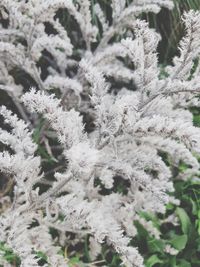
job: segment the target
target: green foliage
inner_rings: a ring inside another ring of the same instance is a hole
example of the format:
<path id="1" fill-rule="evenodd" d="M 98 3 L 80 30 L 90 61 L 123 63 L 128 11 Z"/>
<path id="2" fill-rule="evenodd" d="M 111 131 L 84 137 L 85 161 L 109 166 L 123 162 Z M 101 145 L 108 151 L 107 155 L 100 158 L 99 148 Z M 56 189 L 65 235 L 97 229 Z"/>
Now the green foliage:
<path id="1" fill-rule="evenodd" d="M 81 262 L 79 257 L 78 256 L 74 256 L 76 257 L 73 257 L 70 259 L 68 265 L 69 263 L 69 267 L 73 267 L 77 266 L 82 267 L 84 266 L 82 262 Z"/>
<path id="2" fill-rule="evenodd" d="M 13 266 L 19 266 L 20 262 L 20 260 L 18 256 L 13 252 L 13 250 L 8 247 L 2 242 L 0 242 L 0 257 L 1 257 L 6 261 L 11 264 L 13 264 Z M 0 267 L 5 267 L 2 265 L 0 265 Z"/>
<path id="3" fill-rule="evenodd" d="M 149 234 L 147 230 L 143 226 L 138 223 L 135 224 L 138 231 L 138 235 L 133 241 L 133 245 L 137 245 L 141 254 L 145 256 L 145 266 L 150 267 L 196 267 L 200 266 L 200 181 L 175 181 L 175 197 L 180 200 L 180 207 L 176 207 L 175 205 L 171 204 L 167 206 L 166 214 L 164 216 L 159 213 L 157 217 L 142 213 L 141 215 L 148 221 L 151 220 L 156 228 L 161 232 L 161 239 L 158 240 Z M 174 225 L 169 222 L 162 223 L 170 214 L 175 214 L 178 219 L 178 225 Z M 178 251 L 177 255 L 171 255 L 165 252 L 166 245 L 169 245 Z"/>
<path id="4" fill-rule="evenodd" d="M 191 225 L 191 221 L 188 215 L 184 209 L 179 207 L 176 209 L 176 213 L 179 218 L 181 226 L 182 231 L 185 235 L 189 235 L 190 233 Z"/>
<path id="5" fill-rule="evenodd" d="M 36 257 L 40 260 L 38 262 L 41 266 L 47 263 L 48 261 L 48 257 L 41 251 L 37 251 L 36 253 L 35 251 Z"/>
<path id="6" fill-rule="evenodd" d="M 159 259 L 157 255 L 152 255 L 151 258 L 150 256 L 146 262 L 146 266 L 149 267 L 155 266 L 155 264 L 163 263 L 164 262 L 160 259 Z"/>
<path id="7" fill-rule="evenodd" d="M 145 267 L 200 267 L 200 182 L 191 180 L 187 181 L 180 181 L 178 180 L 174 182 L 175 190 L 174 197 L 180 200 L 180 206 L 176 206 L 172 203 L 167 205 L 165 215 L 158 214 L 157 216 L 148 213 L 142 212 L 139 215 L 148 221 L 152 221 L 153 225 L 161 232 L 161 238 L 158 240 L 149 234 L 149 232 L 138 222 L 134 222 L 138 232 L 138 234 L 135 239 L 131 241 L 131 245 L 138 246 L 140 253 L 145 257 Z M 99 261 L 104 260 L 104 265 L 110 267 L 115 267 L 120 265 L 120 260 L 118 256 L 114 254 L 110 248 L 104 246 L 102 253 L 99 257 Z M 165 222 L 165 219 L 172 214 L 176 215 L 178 224 L 175 225 L 169 222 Z M 177 250 L 177 255 L 171 255 L 165 252 L 166 244 Z M 89 260 L 88 253 L 88 245 L 86 239 L 84 247 L 84 259 Z M 77 265 L 81 267 L 80 258 L 72 258 L 72 262 L 75 261 Z M 76 265 L 70 265 L 71 267 Z"/>

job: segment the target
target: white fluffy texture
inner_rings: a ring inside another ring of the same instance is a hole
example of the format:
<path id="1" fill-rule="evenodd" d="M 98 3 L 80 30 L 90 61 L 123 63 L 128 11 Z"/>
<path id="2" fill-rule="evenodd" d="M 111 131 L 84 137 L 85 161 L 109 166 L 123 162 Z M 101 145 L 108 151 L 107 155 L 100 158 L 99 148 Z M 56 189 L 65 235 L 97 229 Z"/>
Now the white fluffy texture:
<path id="1" fill-rule="evenodd" d="M 86 142 L 83 142 L 76 145 L 75 145 L 65 153 L 65 156 L 68 158 L 69 162 L 71 168 L 79 172 L 80 171 L 81 172 L 82 170 L 87 173 L 90 173 L 93 169 L 95 165 L 98 160 L 98 151 L 94 148 L 90 147 L 90 144 Z"/>
<path id="2" fill-rule="evenodd" d="M 94 260 L 98 257 L 97 256 L 101 253 L 101 247 L 100 243 L 99 243 L 94 239 L 96 238 L 90 237 L 89 241 L 89 245 L 90 251 L 89 251 L 91 259 Z"/>
<path id="3" fill-rule="evenodd" d="M 141 101 L 144 101 L 147 93 L 149 95 L 153 93 L 153 90 L 157 87 L 158 75 L 159 70 L 158 69 L 157 56 L 156 51 L 159 39 L 159 35 L 152 31 L 148 28 L 146 22 L 137 21 L 136 26 L 136 39 L 134 40 L 130 39 L 122 40 L 122 44 L 127 52 L 133 63 L 136 68 L 134 75 L 134 79 L 136 86 L 142 90 L 141 98 L 142 97 Z"/>
<path id="4" fill-rule="evenodd" d="M 82 90 L 82 85 L 75 80 L 71 79 L 66 77 L 54 76 L 49 75 L 45 81 L 44 83 L 47 90 L 49 89 L 53 89 L 57 88 L 61 90 L 64 93 L 70 89 L 75 91 L 78 96 Z"/>
<path id="5" fill-rule="evenodd" d="M 174 66 L 168 69 L 170 76 L 171 79 L 184 79 L 188 78 L 191 69 L 193 65 L 193 60 L 198 57 L 200 51 L 199 48 L 199 37 L 198 37 L 200 33 L 200 16 L 199 12 L 191 11 L 189 12 L 184 14 L 183 20 L 185 24 L 186 28 L 186 36 L 181 40 L 179 50 L 180 56 L 174 58 Z"/>
<path id="6" fill-rule="evenodd" d="M 94 11 L 101 25 L 102 32 L 96 48 L 91 44 L 97 41 L 97 26 L 93 25 L 91 13 L 90 1 L 79 1 L 76 5 L 71 1 L 58 0 L 54 1 L 42 0 L 23 1 L 1 0 L 0 11 L 4 18 L 9 17 L 10 21 L 8 28 L 0 27 L 0 35 L 3 39 L 0 43 L 0 87 L 16 97 L 22 92 L 23 85 L 16 85 L 10 71 L 17 67 L 31 76 L 37 85 L 37 90 L 33 89 L 23 95 L 17 106 L 21 110 L 23 102 L 29 112 L 34 113 L 28 125 L 11 113 L 5 107 L 1 107 L 0 113 L 11 127 L 10 131 L 0 129 L 0 141 L 13 150 L 0 153 L 0 169 L 14 180 L 14 195 L 12 208 L 8 207 L 0 217 L 0 240 L 5 241 L 20 257 L 22 261 L 21 266 L 38 266 L 37 259 L 32 252 L 41 251 L 46 255 L 49 266 L 67 266 L 64 257 L 58 254 L 59 250 L 48 231 L 49 227 L 57 229 L 62 237 L 56 241 L 62 245 L 69 245 L 82 240 L 86 233 L 90 235 L 91 249 L 90 253 L 93 259 L 101 253 L 101 243 L 109 245 L 120 255 L 125 266 L 143 267 L 143 259 L 136 248 L 129 246 L 129 241 L 138 233 L 133 223 L 137 219 L 154 237 L 159 238 L 160 234 L 151 223 L 139 217 L 138 211 L 165 212 L 165 205 L 170 202 L 178 204 L 178 201 L 169 196 L 167 192 L 173 192 L 172 173 L 170 168 L 159 154 L 164 151 L 168 156 L 172 167 L 177 167 L 181 161 L 188 164 L 188 169 L 178 176 L 184 179 L 199 172 L 199 165 L 195 155 L 200 152 L 200 129 L 193 126 L 192 115 L 185 107 L 199 104 L 197 97 L 199 90 L 199 68 L 188 81 L 193 60 L 199 55 L 199 34 L 200 14 L 192 11 L 184 15 L 187 33 L 180 45 L 180 56 L 174 60 L 174 65 L 167 68 L 170 77 L 160 77 L 156 51 L 160 36 L 148 26 L 147 22 L 136 20 L 137 15 L 145 11 L 159 12 L 162 6 L 172 9 L 172 1 L 164 0 L 152 0 L 134 1 L 128 6 L 125 1 L 112 1 L 113 23 L 110 27 L 106 17 L 98 3 Z M 37 147 L 32 140 L 32 133 L 28 128 L 38 125 L 41 114 L 46 123 L 42 129 L 41 134 L 48 151 L 61 166 L 60 172 L 55 169 L 54 180 L 49 179 L 48 172 L 42 172 L 41 158 L 37 155 Z M 59 8 L 66 8 L 68 13 L 73 16 L 80 28 L 80 32 L 72 32 L 73 43 L 55 15 Z M 109 43 L 116 33 L 124 33 L 126 28 L 134 31 L 134 38 L 128 37 L 113 45 Z M 48 66 L 45 72 L 47 76 L 43 81 L 41 74 L 44 70 L 38 69 L 38 60 L 45 57 L 44 49 L 52 56 L 47 56 Z M 51 152 L 51 138 L 55 142 L 56 137 L 60 143 L 59 152 L 54 155 L 53 146 Z M 45 30 L 45 21 L 52 25 L 57 34 L 48 35 Z M 78 104 L 71 108 L 66 103 L 66 96 L 72 106 L 72 90 L 78 98 Z M 123 192 L 117 192 L 116 185 L 119 179 L 123 182 Z M 46 182 L 50 187 L 43 192 L 40 187 L 41 182 Z M 75 233 L 75 240 L 68 240 L 66 232 Z M 165 252 L 175 254 L 173 248 L 167 247 Z M 46 91 L 55 89 L 58 98 Z M 117 89 L 115 81 L 121 81 L 123 85 Z M 88 129 L 88 117 L 92 122 L 92 129 Z M 108 83 L 107 77 L 113 78 L 115 82 Z M 75 47 L 77 55 L 74 54 L 72 43 Z M 30 226 L 35 220 L 39 224 Z M 84 126 L 82 114 L 86 122 Z M 19 43 L 19 38 L 25 41 Z"/>
<path id="7" fill-rule="evenodd" d="M 165 250 L 165 252 L 173 256 L 178 254 L 179 253 L 178 250 L 177 250 L 169 245 L 166 245 Z"/>

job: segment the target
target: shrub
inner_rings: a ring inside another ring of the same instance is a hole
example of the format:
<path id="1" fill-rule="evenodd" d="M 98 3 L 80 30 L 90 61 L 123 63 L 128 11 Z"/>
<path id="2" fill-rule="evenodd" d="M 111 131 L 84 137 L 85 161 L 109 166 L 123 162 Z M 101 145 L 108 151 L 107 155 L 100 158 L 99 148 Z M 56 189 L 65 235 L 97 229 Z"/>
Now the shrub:
<path id="1" fill-rule="evenodd" d="M 167 203 L 178 204 L 180 202 L 169 193 L 174 191 L 172 180 L 180 163 L 187 167 L 176 176 L 180 179 L 185 179 L 198 173 L 199 165 L 196 155 L 200 152 L 200 129 L 193 125 L 193 117 L 188 108 L 199 106 L 199 68 L 196 62 L 199 54 L 200 13 L 192 11 L 184 14 L 183 19 L 186 29 L 186 33 L 179 46 L 179 55 L 174 58 L 173 66 L 167 66 L 163 71 L 159 68 L 156 51 L 160 36 L 144 21 L 138 20 L 137 16 L 143 12 L 159 12 L 162 6 L 172 8 L 172 2 L 165 0 L 152 0 L 134 1 L 128 5 L 124 0 L 111 2 L 112 18 L 109 24 L 99 1 L 91 11 L 89 0 L 71 1 L 58 0 L 52 1 L 20 1 L 2 0 L 1 5 L 1 16 L 0 69 L 1 89 L 5 90 L 13 100 L 21 116 L 21 120 L 3 105 L 0 111 L 5 123 L 0 131 L 0 138 L 3 150 L 0 154 L 0 169 L 7 177 L 13 188 L 12 192 L 1 199 L 2 206 L 0 238 L 4 257 L 12 251 L 11 256 L 23 266 L 66 266 L 68 260 L 60 251 L 64 246 L 72 250 L 89 239 L 88 259 L 95 260 L 105 246 L 120 255 L 120 261 L 126 266 L 143 266 L 143 259 L 135 246 L 131 246 L 131 240 L 137 233 L 136 221 L 145 227 L 155 239 L 160 239 L 160 233 L 154 225 L 141 217 L 142 212 L 165 213 Z M 22 77 L 27 77 L 34 89 L 27 90 Z M 167 245 L 164 250 L 172 253 L 177 249 Z M 65 17 L 66 26 L 61 23 L 63 13 Z"/>

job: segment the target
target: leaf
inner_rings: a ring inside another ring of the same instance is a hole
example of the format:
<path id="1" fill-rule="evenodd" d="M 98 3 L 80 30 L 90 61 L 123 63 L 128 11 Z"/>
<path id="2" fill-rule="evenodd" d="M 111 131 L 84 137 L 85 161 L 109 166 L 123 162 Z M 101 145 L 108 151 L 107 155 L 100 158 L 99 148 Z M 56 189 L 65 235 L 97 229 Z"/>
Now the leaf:
<path id="1" fill-rule="evenodd" d="M 162 263 L 164 262 L 160 259 L 159 259 L 157 255 L 152 255 L 146 262 L 146 266 L 149 267 L 151 267 L 158 263 Z"/>
<path id="2" fill-rule="evenodd" d="M 194 115 L 193 117 L 193 121 L 194 125 L 199 127 L 200 125 L 200 115 Z"/>
<path id="3" fill-rule="evenodd" d="M 82 262 L 80 261 L 79 257 L 75 257 L 77 256 L 73 257 L 72 257 L 69 262 L 69 267 L 73 267 L 77 266 L 81 267 L 82 266 Z"/>
<path id="4" fill-rule="evenodd" d="M 182 162 L 183 163 L 180 163 L 179 167 L 179 171 L 182 172 L 186 171 L 188 168 L 187 164 L 186 164 Z"/>
<path id="5" fill-rule="evenodd" d="M 196 251 L 200 252 L 200 238 L 199 236 L 196 240 L 197 246 Z"/>
<path id="6" fill-rule="evenodd" d="M 15 254 L 11 248 L 7 247 L 7 245 L 2 242 L 0 242 L 0 251 L 1 251 L 5 252 L 1 254 L 3 255 L 1 255 L 4 259 L 10 263 L 13 263 L 20 264 L 20 258 Z"/>
<path id="7" fill-rule="evenodd" d="M 47 261 L 47 255 L 43 252 L 41 251 L 37 251 L 36 254 L 37 257 L 43 259 L 43 260 Z"/>
<path id="8" fill-rule="evenodd" d="M 172 203 L 168 203 L 166 206 L 166 209 L 169 210 L 173 210 L 174 209 L 174 205 Z"/>
<path id="9" fill-rule="evenodd" d="M 167 266 L 173 267 L 177 267 L 176 262 L 176 256 L 172 256 L 174 257 L 170 257 L 169 260 L 169 265 Z"/>
<path id="10" fill-rule="evenodd" d="M 195 221 L 197 222 L 197 229 L 199 236 L 200 234 L 200 220 Z"/>
<path id="11" fill-rule="evenodd" d="M 178 207 L 176 210 L 176 214 L 177 214 L 180 220 L 181 224 L 182 232 L 185 234 L 189 235 L 191 227 L 191 222 L 189 217 L 183 208 Z"/>
<path id="12" fill-rule="evenodd" d="M 198 206 L 196 202 L 191 199 L 190 200 L 192 207 L 192 214 L 195 215 L 197 214 Z"/>
<path id="13" fill-rule="evenodd" d="M 148 233 L 146 229 L 140 224 L 138 223 L 140 222 L 135 221 L 134 223 L 137 229 L 138 235 L 137 237 L 138 239 L 143 241 L 144 242 L 143 240 L 146 240 L 147 236 L 148 238 Z"/>
<path id="14" fill-rule="evenodd" d="M 184 249 L 186 245 L 188 240 L 187 235 L 183 235 L 179 236 L 178 235 L 170 241 L 170 243 L 173 247 L 179 251 L 183 250 Z"/>
<path id="15" fill-rule="evenodd" d="M 149 252 L 153 253 L 158 252 L 163 253 L 164 248 L 164 244 L 161 240 L 151 239 L 147 241 L 148 247 Z"/>
<path id="16" fill-rule="evenodd" d="M 161 224 L 159 220 L 156 215 L 149 212 L 150 213 L 144 212 L 143 211 L 139 213 L 141 217 L 145 218 L 145 220 L 150 221 L 153 223 L 154 227 L 156 227 L 158 230 Z"/>
<path id="17" fill-rule="evenodd" d="M 191 267 L 191 263 L 190 263 L 187 261 L 183 259 L 182 259 L 178 261 L 178 263 L 177 267 Z"/>

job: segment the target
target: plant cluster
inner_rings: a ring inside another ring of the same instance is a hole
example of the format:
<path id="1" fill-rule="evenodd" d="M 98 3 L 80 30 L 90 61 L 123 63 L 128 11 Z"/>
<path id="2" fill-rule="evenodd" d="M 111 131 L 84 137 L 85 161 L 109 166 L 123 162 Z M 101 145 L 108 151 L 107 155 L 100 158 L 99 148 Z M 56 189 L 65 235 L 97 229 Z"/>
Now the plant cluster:
<path id="1" fill-rule="evenodd" d="M 183 180 L 198 174 L 199 166 L 197 156 L 200 151 L 200 128 L 193 126 L 193 116 L 189 108 L 199 106 L 200 81 L 199 77 L 200 71 L 197 61 L 199 55 L 200 13 L 191 10 L 183 16 L 186 32 L 179 45 L 179 54 L 173 59 L 173 64 L 161 70 L 157 58 L 157 47 L 161 36 L 148 26 L 147 22 L 137 19 L 142 12 L 158 13 L 162 7 L 172 9 L 173 3 L 169 0 L 133 0 L 130 4 L 124 0 L 113 0 L 110 6 L 113 17 L 108 19 L 99 0 L 91 10 L 91 1 L 87 0 L 72 1 L 68 0 L 2 0 L 0 4 L 0 88 L 6 92 L 16 105 L 20 119 L 3 105 L 0 109 L 0 113 L 4 121 L 0 130 L 0 139 L 2 150 L 0 154 L 0 170 L 12 190 L 6 190 L 1 199 L 0 236 L 0 252 L 3 256 L 0 265 L 11 266 L 17 262 L 21 267 L 42 266 L 71 266 L 66 254 L 61 252 L 64 247 L 72 251 L 85 242 L 89 243 L 88 256 L 92 261 L 97 260 L 105 246 L 120 256 L 118 263 L 128 267 L 143 267 L 144 262 L 136 244 L 131 244 L 138 231 L 137 222 L 145 228 L 156 240 L 160 240 L 162 234 L 157 227 L 141 214 L 152 213 L 165 214 L 167 204 L 178 205 L 180 201 L 173 196 L 173 176 Z M 164 252 L 173 255 L 177 253 L 177 244 L 164 242 Z M 181 164 L 187 167 L 176 175 L 176 171 Z M 28 79 L 32 88 L 30 91 L 23 79 Z M 11 258 L 8 264 L 7 255 Z"/>

